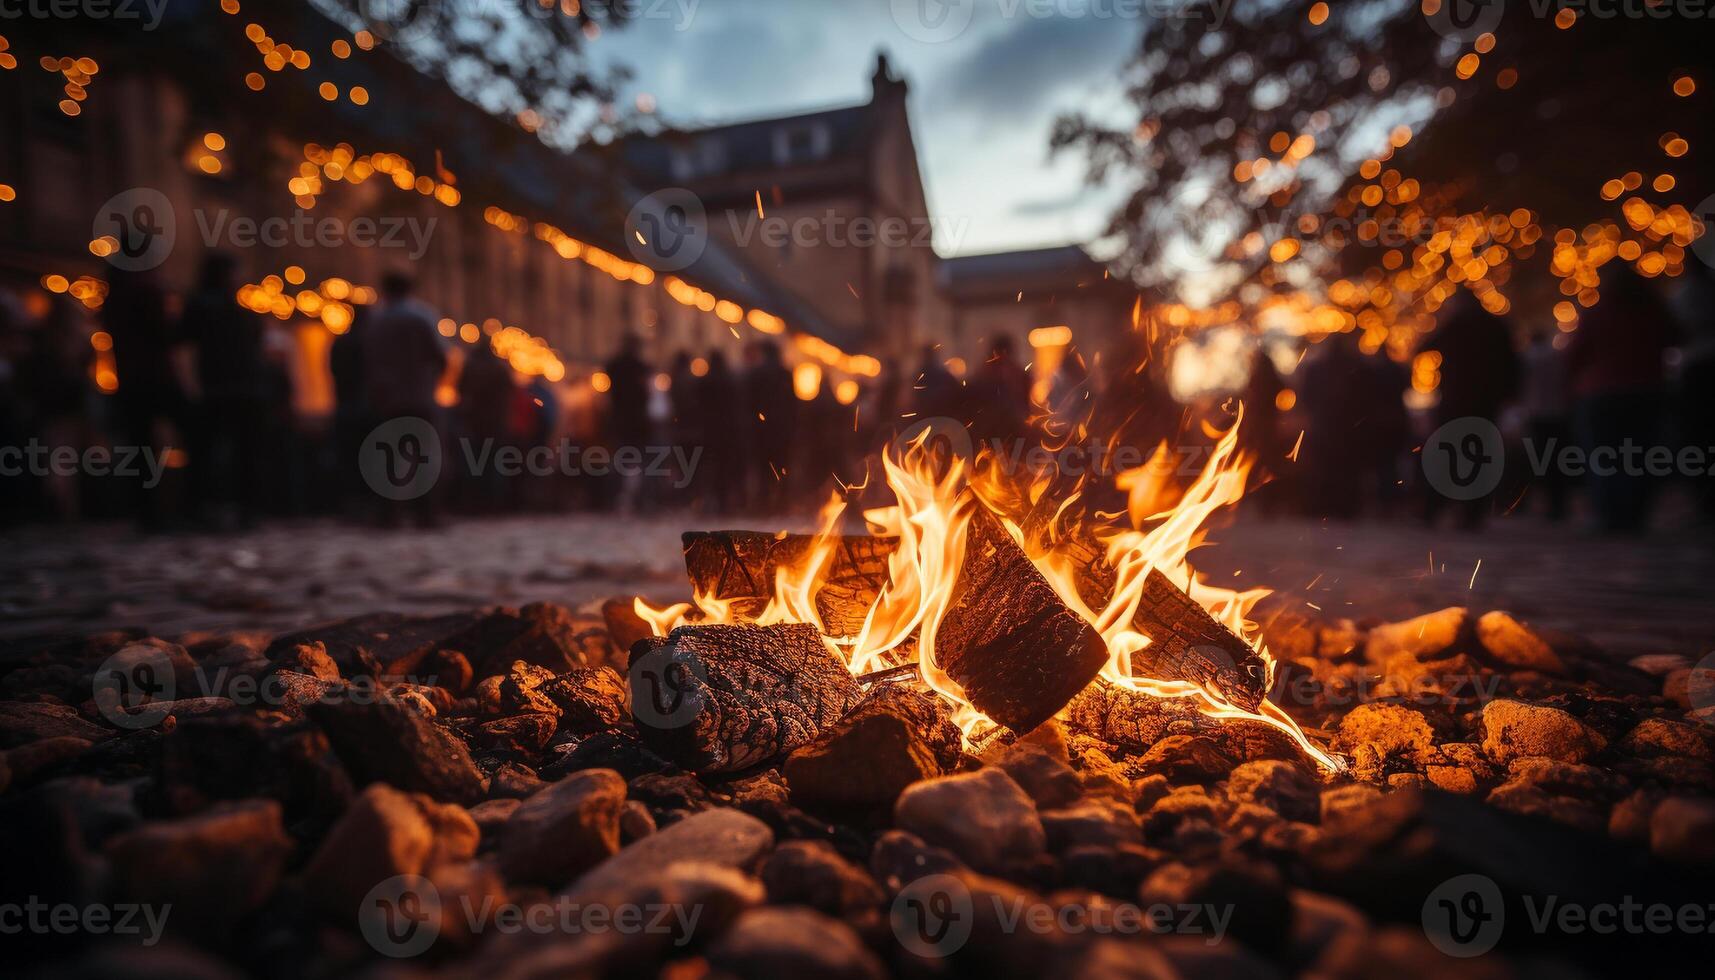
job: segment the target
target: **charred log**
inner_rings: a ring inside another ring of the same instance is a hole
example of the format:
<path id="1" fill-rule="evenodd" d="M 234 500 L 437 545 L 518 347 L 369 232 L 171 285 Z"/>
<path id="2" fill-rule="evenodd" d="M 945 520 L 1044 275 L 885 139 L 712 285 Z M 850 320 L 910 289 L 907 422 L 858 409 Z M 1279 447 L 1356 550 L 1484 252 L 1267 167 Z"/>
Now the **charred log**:
<path id="1" fill-rule="evenodd" d="M 954 595 L 934 640 L 938 666 L 957 682 L 970 702 L 992 719 L 1022 734 L 1047 720 L 1095 678 L 1109 656 L 1104 641 L 1084 619 L 1068 608 L 996 517 L 978 505 L 968 526 L 965 553 Z"/>
<path id="2" fill-rule="evenodd" d="M 1152 569 L 1147 575 L 1132 626 L 1153 642 L 1131 655 L 1134 676 L 1165 680 L 1181 680 L 1208 685 L 1234 704 L 1256 711 L 1267 689 L 1267 666 L 1249 644 L 1215 619 L 1187 593 L 1158 570 Z M 1116 585 L 1116 574 L 1099 544 L 1074 534 L 1054 539 L 1051 546 L 1072 559 L 1071 565 L 1082 570 L 1078 585 L 1081 596 L 1091 608 L 1100 609 L 1109 601 Z M 1050 534 L 1045 521 L 1026 521 L 1026 536 L 1047 548 Z"/>
<path id="3" fill-rule="evenodd" d="M 864 692 L 843 663 L 831 654 L 815 628 L 805 623 L 762 627 L 739 625 L 677 627 L 667 638 L 646 638 L 632 649 L 630 669 L 631 706 L 638 730 L 650 747 L 670 760 L 699 772 L 733 772 L 761 764 L 807 744 L 861 701 Z"/>
<path id="4" fill-rule="evenodd" d="M 808 558 L 815 540 L 813 536 L 740 531 L 686 532 L 682 537 L 687 573 L 697 592 L 732 602 L 735 615 L 753 619 L 763 611 L 773 594 L 777 570 L 797 565 Z M 887 559 L 897 546 L 897 539 L 871 536 L 843 536 L 837 546 L 831 564 L 814 598 L 824 626 L 831 637 L 856 635 L 887 581 Z"/>

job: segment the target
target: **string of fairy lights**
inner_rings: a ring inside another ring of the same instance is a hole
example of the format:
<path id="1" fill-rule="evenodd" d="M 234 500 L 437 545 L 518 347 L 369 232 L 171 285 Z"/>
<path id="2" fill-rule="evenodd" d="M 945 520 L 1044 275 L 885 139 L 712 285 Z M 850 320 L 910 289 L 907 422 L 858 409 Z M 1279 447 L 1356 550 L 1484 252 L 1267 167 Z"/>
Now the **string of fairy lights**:
<path id="1" fill-rule="evenodd" d="M 712 317 L 739 339 L 741 325 L 768 335 L 787 335 L 790 327 L 783 319 L 763 309 L 749 308 L 673 275 L 658 276 L 654 270 L 577 239 L 551 224 L 488 205 L 483 212 L 485 222 L 504 233 L 529 234 L 567 261 L 578 261 L 620 282 L 642 287 L 659 286 L 673 302 Z M 414 191 L 452 209 L 464 203 L 456 178 L 437 158 L 432 172 L 422 172 L 403 154 L 383 151 L 362 153 L 343 141 L 330 148 L 309 142 L 287 188 L 298 207 L 312 210 L 335 182 L 358 186 L 379 175 L 404 192 Z M 376 302 L 376 289 L 335 276 L 310 287 L 306 272 L 296 265 L 238 288 L 237 301 L 246 309 L 284 321 L 307 317 L 337 336 L 350 329 L 357 307 Z M 519 373 L 558 383 L 568 375 L 565 363 L 545 339 L 491 317 L 478 323 L 441 320 L 440 333 L 470 345 L 485 341 Z M 246 73 L 243 84 L 252 92 L 264 91 L 271 76 L 310 72 L 314 61 L 310 51 L 273 38 L 260 23 L 248 22 L 243 34 L 261 60 L 261 70 Z M 818 387 L 824 372 L 865 377 L 879 376 L 882 365 L 872 356 L 848 353 L 812 334 L 796 333 L 788 338 L 802 356 L 818 362 L 813 371 Z M 65 74 L 67 99 L 60 107 L 69 116 L 78 115 L 90 81 L 100 68 L 91 58 L 42 58 L 42 68 Z M 107 297 L 108 285 L 97 277 L 48 274 L 39 281 L 49 293 L 69 295 L 90 310 L 99 310 Z M 185 153 L 186 168 L 216 176 L 229 168 L 227 137 L 218 132 L 206 132 Z M 109 393 L 118 387 L 110 358 L 111 340 L 98 332 L 92 343 L 98 355 L 94 372 L 98 386 Z M 374 49 L 379 42 L 369 31 L 357 31 L 351 40 L 337 39 L 330 44 L 330 54 L 340 61 Z M 334 83 L 323 80 L 315 88 L 324 101 L 348 100 L 355 106 L 369 105 L 370 93 L 362 86 L 351 86 L 342 93 Z M 99 259 L 115 253 L 120 245 L 111 235 L 90 241 L 88 251 Z M 829 378 L 842 403 L 856 399 L 856 383 L 849 378 L 836 382 Z M 16 67 L 5 38 L 0 35 L 0 68 Z M 243 11 L 239 0 L 221 0 L 221 11 L 236 18 Z M 16 200 L 16 189 L 0 183 L 0 204 Z M 532 119 L 520 118 L 520 126 L 533 132 Z M 807 380 L 813 372 L 799 369 L 798 376 Z"/>
<path id="2" fill-rule="evenodd" d="M 1236 245 L 1237 257 L 1264 256 L 1256 281 L 1268 288 L 1289 280 L 1289 265 L 1315 254 L 1330 257 L 1353 245 L 1380 249 L 1377 261 L 1355 276 L 1334 278 L 1317 293 L 1303 289 L 1251 299 L 1227 299 L 1201 308 L 1171 303 L 1157 312 L 1167 326 L 1190 329 L 1251 324 L 1320 339 L 1331 333 L 1358 331 L 1360 349 L 1411 363 L 1414 389 L 1427 395 L 1439 384 L 1439 354 L 1417 350 L 1435 324 L 1435 313 L 1462 287 L 1495 315 L 1509 313 L 1515 264 L 1546 252 L 1561 298 L 1551 309 L 1562 336 L 1575 332 L 1582 312 L 1600 302 L 1600 269 L 1610 261 L 1624 261 L 1646 278 L 1681 276 L 1689 247 L 1704 231 L 1698 218 L 1679 202 L 1652 203 L 1645 194 L 1668 195 L 1679 183 L 1665 162 L 1654 175 L 1635 169 L 1607 180 L 1596 192 L 1618 206 L 1618 215 L 1577 228 L 1551 226 L 1542 215 L 1524 208 L 1459 210 L 1451 192 L 1427 188 L 1389 163 L 1413 138 L 1409 127 L 1395 127 L 1381 153 L 1361 163 L 1356 181 L 1330 206 L 1330 217 L 1306 213 L 1273 242 L 1254 230 Z M 1266 155 L 1236 163 L 1231 177 L 1238 186 L 1294 169 L 1316 150 L 1316 129 L 1326 125 L 1327 113 L 1314 113 L 1310 132 L 1272 134 Z M 1497 50 L 1495 34 L 1478 35 L 1453 66 L 1460 84 L 1479 85 L 1485 78 L 1485 58 Z M 1689 142 L 1676 131 L 1662 133 L 1657 148 L 1669 162 L 1689 154 Z M 1667 89 L 1673 98 L 1689 99 L 1699 91 L 1696 79 L 1681 73 Z M 1498 66 L 1492 84 L 1504 91 L 1519 83 L 1517 68 Z M 1581 13 L 1565 7 L 1554 18 L 1558 30 L 1575 29 Z M 1328 4 L 1315 3 L 1306 14 L 1314 27 L 1328 22 Z M 1444 109 L 1459 94 L 1449 87 L 1439 94 L 1438 105 Z M 1433 15 L 1443 0 L 1421 0 L 1424 14 Z M 1289 202 L 1293 185 L 1287 180 L 1277 204 Z M 1140 128 L 1140 139 L 1154 136 L 1148 120 Z"/>
<path id="3" fill-rule="evenodd" d="M 1409 126 L 1390 131 L 1385 148 L 1361 164 L 1355 180 L 1325 215 L 1304 214 L 1272 241 L 1256 230 L 1245 235 L 1228 257 L 1265 259 L 1254 280 L 1271 290 L 1261 298 L 1229 299 L 1202 308 L 1168 303 L 1154 312 L 1158 321 L 1181 331 L 1244 324 L 1316 338 L 1357 330 L 1360 349 L 1411 362 L 1414 388 L 1432 392 L 1440 378 L 1433 354 L 1416 352 L 1440 307 L 1464 288 L 1495 315 L 1508 313 L 1516 263 L 1544 252 L 1562 298 L 1551 310 L 1563 335 L 1576 331 L 1582 311 L 1599 303 L 1602 266 L 1618 259 L 1648 278 L 1680 276 L 1688 248 L 1703 231 L 1700 220 L 1679 202 L 1653 203 L 1647 195 L 1669 195 L 1679 184 L 1666 162 L 1652 174 L 1639 168 L 1613 176 L 1595 191 L 1619 213 L 1579 228 L 1555 227 L 1527 208 L 1460 210 L 1446 189 L 1426 188 L 1391 162 L 1414 138 Z M 786 321 L 577 239 L 554 225 L 490 205 L 483 209 L 484 222 L 504 233 L 528 235 L 558 254 L 634 286 L 662 289 L 675 303 L 711 316 L 738 337 L 741 325 L 772 336 L 790 332 Z M 310 210 L 335 182 L 358 186 L 379 175 L 402 192 L 415 192 L 451 209 L 464 203 L 456 178 L 438 159 L 424 171 L 402 154 L 309 143 L 286 188 L 299 206 Z M 374 289 L 331 276 L 309 289 L 296 266 L 238 290 L 242 306 L 280 319 L 311 318 L 337 334 L 349 329 L 355 306 L 373 302 Z M 1231 176 L 1236 185 L 1271 182 L 1270 200 L 1288 204 L 1296 186 L 1290 175 L 1316 152 L 1327 113 L 1313 113 L 1307 132 L 1271 134 L 1265 154 L 1236 163 Z M 566 375 L 566 365 L 544 339 L 489 317 L 480 323 L 443 321 L 442 334 L 472 344 L 484 339 L 519 372 L 557 381 Z M 262 64 L 243 78 L 247 90 L 263 91 L 271 76 L 308 75 L 314 62 L 310 52 L 273 38 L 260 23 L 248 22 L 243 32 Z M 1379 249 L 1378 259 L 1361 273 L 1281 294 L 1271 289 L 1293 279 L 1291 266 L 1355 246 Z M 92 58 L 42 55 L 39 65 L 64 79 L 61 113 L 76 117 L 100 68 Z M 814 335 L 799 333 L 790 338 L 800 354 L 837 373 L 868 378 L 881 373 L 876 358 L 848 353 Z M 1490 32 L 1474 39 L 1452 69 L 1460 84 L 1481 84 L 1498 39 Z M 209 131 L 186 152 L 185 166 L 213 176 L 228 169 L 226 137 Z M 108 290 L 100 278 L 42 276 L 42 287 L 99 310 Z M 367 30 L 331 43 L 330 56 L 343 61 L 379 45 Z M 322 81 L 315 88 L 323 100 L 368 105 L 369 91 Z M 1662 132 L 1657 148 L 1668 162 L 1685 157 L 1692 148 L 1679 132 Z M 1670 96 L 1689 100 L 1700 90 L 1694 77 L 1682 74 L 1671 81 Z M 1519 82 L 1517 68 L 1492 65 L 1495 87 L 1508 90 Z M 1576 28 L 1580 13 L 1564 7 L 1553 20 L 1561 31 Z M 15 70 L 19 63 L 0 34 L 0 70 Z M 1329 5 L 1316 2 L 1306 16 L 1317 27 L 1329 21 Z M 88 245 L 97 258 L 113 253 L 118 243 L 106 237 Z M 17 189 L 0 182 L 0 205 L 17 200 Z M 241 0 L 221 0 L 225 14 L 240 16 Z M 1425 14 L 1434 14 L 1444 0 L 1420 0 Z M 1443 108 L 1459 95 L 1446 87 L 1437 102 Z M 1139 138 L 1152 137 L 1147 120 L 1139 128 Z"/>

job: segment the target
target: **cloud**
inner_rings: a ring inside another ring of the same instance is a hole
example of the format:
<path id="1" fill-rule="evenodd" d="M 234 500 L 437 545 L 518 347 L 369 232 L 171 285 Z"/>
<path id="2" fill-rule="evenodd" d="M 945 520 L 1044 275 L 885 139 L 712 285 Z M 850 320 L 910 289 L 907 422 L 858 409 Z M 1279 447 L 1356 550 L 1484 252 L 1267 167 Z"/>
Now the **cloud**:
<path id="1" fill-rule="evenodd" d="M 997 12 L 990 22 L 998 25 L 935 79 L 927 98 L 938 108 L 954 109 L 974 124 L 1041 119 L 1044 127 L 1051 111 L 1059 108 L 1064 97 L 1100 84 L 1116 82 L 1119 70 L 1136 51 L 1142 25 L 1136 20 L 1097 16 L 1037 18 L 1029 15 L 1029 4 L 1004 4 L 1001 9 L 1016 11 L 1010 18 Z"/>

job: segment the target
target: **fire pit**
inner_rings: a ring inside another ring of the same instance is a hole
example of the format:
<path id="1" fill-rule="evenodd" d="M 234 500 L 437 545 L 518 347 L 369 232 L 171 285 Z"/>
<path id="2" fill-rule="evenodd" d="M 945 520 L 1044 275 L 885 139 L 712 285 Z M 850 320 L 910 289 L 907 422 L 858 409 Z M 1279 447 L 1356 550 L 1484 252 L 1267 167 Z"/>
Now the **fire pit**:
<path id="1" fill-rule="evenodd" d="M 1171 506 L 1092 517 L 1075 497 L 941 455 L 925 438 L 905 444 L 883 467 L 894 505 L 867 511 L 859 534 L 836 499 L 811 534 L 692 530 L 683 537 L 691 600 L 662 608 L 626 596 L 581 613 L 548 603 L 422 618 L 377 614 L 272 637 L 208 636 L 187 644 L 113 633 L 34 652 L 6 669 L 0 807 L 16 855 L 5 900 L 27 909 L 106 909 L 114 933 L 89 967 L 339 974 L 405 956 L 426 973 L 534 975 L 1122 975 L 1455 973 L 1480 954 L 1494 967 L 1549 962 L 1619 968 L 1613 949 L 1553 917 L 1700 913 L 1715 852 L 1715 740 L 1697 712 L 1707 679 L 1681 657 L 1618 664 L 1589 644 L 1493 610 L 1443 609 L 1398 624 L 1352 621 L 1200 580 L 1189 561 L 1210 516 L 1242 495 L 1248 470 L 1232 430 Z M 27 934 L 22 957 L 46 964 L 81 952 L 49 928 Z M 1679 955 L 1682 934 L 1658 937 L 1660 956 Z"/>

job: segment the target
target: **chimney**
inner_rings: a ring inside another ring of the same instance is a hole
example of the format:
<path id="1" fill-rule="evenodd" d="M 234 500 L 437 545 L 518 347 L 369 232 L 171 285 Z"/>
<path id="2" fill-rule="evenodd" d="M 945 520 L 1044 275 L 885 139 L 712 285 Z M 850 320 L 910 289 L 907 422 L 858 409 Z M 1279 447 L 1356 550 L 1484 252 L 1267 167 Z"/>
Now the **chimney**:
<path id="1" fill-rule="evenodd" d="M 885 51 L 878 49 L 876 57 L 876 65 L 872 78 L 872 103 L 879 103 L 890 99 L 903 97 L 907 89 L 907 83 L 893 74 L 889 59 Z"/>

